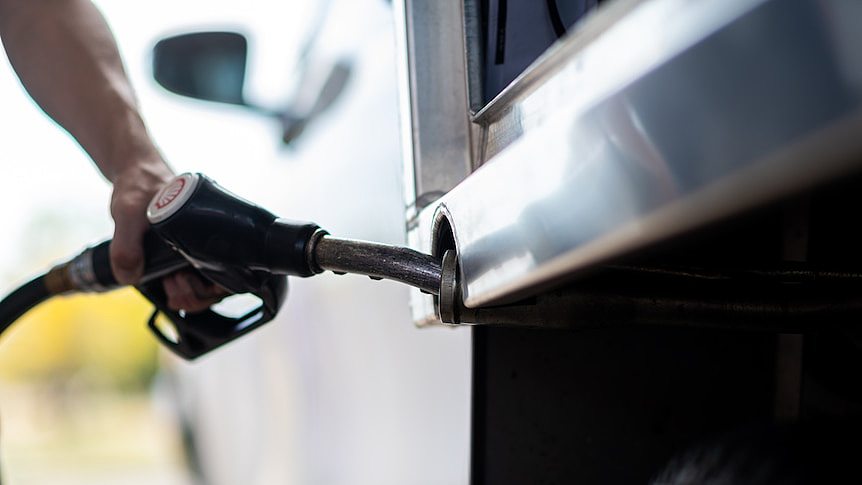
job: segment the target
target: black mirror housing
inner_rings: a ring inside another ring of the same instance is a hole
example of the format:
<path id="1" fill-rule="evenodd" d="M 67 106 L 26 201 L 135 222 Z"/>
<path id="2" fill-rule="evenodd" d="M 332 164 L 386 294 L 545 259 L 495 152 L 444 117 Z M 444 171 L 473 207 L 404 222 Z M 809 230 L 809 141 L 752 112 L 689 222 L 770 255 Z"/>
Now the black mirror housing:
<path id="1" fill-rule="evenodd" d="M 180 95 L 203 100 L 239 105 L 246 105 L 243 93 L 247 60 L 248 44 L 246 38 L 241 34 L 233 32 L 198 32 L 171 37 L 160 40 L 153 49 L 153 75 L 156 81 L 167 90 Z"/>

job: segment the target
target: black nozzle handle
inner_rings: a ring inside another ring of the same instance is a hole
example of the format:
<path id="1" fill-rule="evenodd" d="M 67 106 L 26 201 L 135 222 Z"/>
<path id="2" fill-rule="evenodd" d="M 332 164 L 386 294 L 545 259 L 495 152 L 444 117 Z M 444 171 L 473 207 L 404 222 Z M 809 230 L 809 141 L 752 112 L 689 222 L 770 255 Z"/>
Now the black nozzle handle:
<path id="1" fill-rule="evenodd" d="M 315 262 L 313 251 L 316 243 L 320 238 L 328 233 L 320 228 L 317 224 L 309 222 L 293 221 L 279 218 L 275 220 L 269 228 L 264 246 L 265 258 L 270 271 L 276 273 L 304 277 L 312 276 L 323 271 Z"/>
<path id="2" fill-rule="evenodd" d="M 158 193 L 148 208 L 148 216 L 152 229 L 162 238 L 179 251 L 206 275 L 229 290 L 239 293 L 244 292 L 253 278 L 249 277 L 249 271 L 261 271 L 272 274 L 300 276 L 310 276 L 316 274 L 310 255 L 312 241 L 322 232 L 318 224 L 280 219 L 270 212 L 226 190 L 211 179 L 199 173 L 186 173 L 178 176 Z"/>
<path id="3" fill-rule="evenodd" d="M 173 323 L 175 338 L 171 338 L 159 328 L 155 319 L 151 319 L 150 326 L 162 343 L 177 354 L 191 360 L 243 335 L 274 318 L 284 302 L 287 290 L 287 275 L 309 276 L 315 273 L 309 261 L 310 245 L 320 228 L 315 224 L 284 221 L 262 208 L 229 192 L 202 174 L 185 173 L 174 178 L 153 199 L 147 209 L 147 215 L 153 232 L 179 253 L 206 278 L 232 293 L 251 293 L 261 299 L 261 305 L 244 316 L 236 318 L 219 315 L 210 309 L 196 314 L 170 310 L 166 305 L 167 297 L 158 281 L 139 285 L 138 289 Z"/>

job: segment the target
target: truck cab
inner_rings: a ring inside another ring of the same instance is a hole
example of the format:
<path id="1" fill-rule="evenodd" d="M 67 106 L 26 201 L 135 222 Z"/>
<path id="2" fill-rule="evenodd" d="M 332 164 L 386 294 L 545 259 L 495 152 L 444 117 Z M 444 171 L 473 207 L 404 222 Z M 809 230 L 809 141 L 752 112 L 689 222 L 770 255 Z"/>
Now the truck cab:
<path id="1" fill-rule="evenodd" d="M 859 149 L 860 57 L 851 53 L 859 31 L 849 26 L 862 11 L 846 2 L 682 1 L 529 2 L 501 0 L 427 3 L 407 0 L 397 5 L 401 53 L 402 110 L 408 237 L 414 247 L 440 256 L 448 249 L 457 253 L 459 290 L 453 303 L 412 292 L 413 321 L 419 325 L 472 325 L 471 483 L 643 483 L 659 475 L 663 463 L 697 443 L 755 425 L 815 426 L 837 419 L 849 426 L 860 410 L 853 376 L 861 360 L 853 330 L 856 284 L 848 277 L 859 262 L 847 210 L 859 205 L 856 192 Z"/>

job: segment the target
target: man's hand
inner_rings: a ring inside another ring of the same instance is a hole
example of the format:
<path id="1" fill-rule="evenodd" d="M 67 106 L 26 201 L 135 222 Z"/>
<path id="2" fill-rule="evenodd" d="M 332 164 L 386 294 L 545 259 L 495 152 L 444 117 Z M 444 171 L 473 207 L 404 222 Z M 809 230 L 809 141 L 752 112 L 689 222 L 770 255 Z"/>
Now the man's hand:
<path id="1" fill-rule="evenodd" d="M 120 284 L 136 284 L 142 276 L 144 268 L 143 237 L 149 226 L 146 216 L 146 207 L 161 187 L 173 178 L 173 173 L 159 156 L 151 159 L 142 159 L 130 164 L 130 168 L 114 176 L 114 189 L 111 201 L 111 213 L 115 223 L 115 230 L 110 249 L 111 266 L 114 274 Z M 183 310 L 192 313 L 202 311 L 218 301 L 228 293 L 224 289 L 204 280 L 191 271 L 180 271 L 164 278 L 163 283 L 169 307 L 174 310 Z"/>

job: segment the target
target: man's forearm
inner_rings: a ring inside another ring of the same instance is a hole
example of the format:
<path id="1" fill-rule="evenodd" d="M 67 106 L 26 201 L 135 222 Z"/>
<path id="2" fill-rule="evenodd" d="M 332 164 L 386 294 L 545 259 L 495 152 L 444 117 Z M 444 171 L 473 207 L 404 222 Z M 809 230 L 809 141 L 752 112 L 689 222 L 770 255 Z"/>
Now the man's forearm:
<path id="1" fill-rule="evenodd" d="M 0 0 L 0 34 L 10 60 L 26 89 L 45 112 L 71 133 L 93 159 L 106 177 L 112 182 L 132 164 L 163 163 L 147 133 L 137 109 L 134 93 L 127 79 L 112 35 L 101 15 L 88 0 Z"/>
<path id="2" fill-rule="evenodd" d="M 115 224 L 114 236 L 110 248 L 111 262 L 115 277 L 122 283 L 135 284 L 142 274 L 144 256 L 141 242 L 148 225 L 145 215 L 146 205 L 159 188 L 172 176 L 171 170 L 164 161 L 149 136 L 137 108 L 134 94 L 124 71 L 114 39 L 103 18 L 89 0 L 0 0 L 0 34 L 11 62 L 26 89 L 45 112 L 71 133 L 88 153 L 102 172 L 114 184 L 110 207 Z"/>

